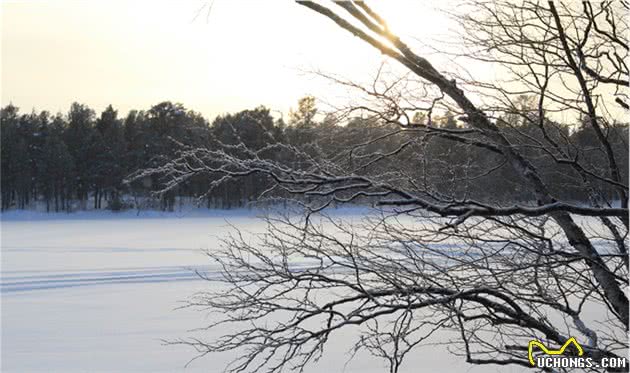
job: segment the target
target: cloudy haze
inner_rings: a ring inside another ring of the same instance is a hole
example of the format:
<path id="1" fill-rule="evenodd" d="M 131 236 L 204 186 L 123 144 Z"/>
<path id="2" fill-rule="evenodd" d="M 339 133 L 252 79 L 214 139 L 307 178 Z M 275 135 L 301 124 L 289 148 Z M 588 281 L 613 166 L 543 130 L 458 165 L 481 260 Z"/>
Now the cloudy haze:
<path id="1" fill-rule="evenodd" d="M 33 109 L 66 112 L 73 101 L 87 104 L 98 111 L 110 103 L 123 112 L 132 109 L 145 109 L 163 100 L 178 102 L 209 117 L 261 105 L 285 112 L 302 96 L 309 94 L 330 98 L 335 95 L 329 84 L 303 72 L 318 69 L 358 79 L 370 75 L 383 58 L 373 49 L 332 25 L 329 21 L 289 1 L 262 2 L 198 1 L 42 1 L 2 2 L 2 106 L 12 102 L 24 112 Z M 416 3 L 409 13 L 409 4 L 375 3 L 403 35 L 431 35 L 445 31 L 446 23 L 425 5 Z"/>

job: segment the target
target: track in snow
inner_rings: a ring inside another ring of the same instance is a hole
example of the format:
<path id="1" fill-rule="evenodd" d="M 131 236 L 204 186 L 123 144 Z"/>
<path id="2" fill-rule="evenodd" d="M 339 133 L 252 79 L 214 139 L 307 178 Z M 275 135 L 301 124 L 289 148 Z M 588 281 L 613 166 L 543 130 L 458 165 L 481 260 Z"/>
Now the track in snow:
<path id="1" fill-rule="evenodd" d="M 192 268 L 182 267 L 124 268 L 106 270 L 84 271 L 68 273 L 64 273 L 45 271 L 26 271 L 22 272 L 16 271 L 0 278 L 0 292 L 4 294 L 40 290 L 85 286 L 92 286 L 108 284 L 150 283 L 180 281 L 193 281 L 202 280 L 197 273 L 209 274 L 210 266 Z"/>

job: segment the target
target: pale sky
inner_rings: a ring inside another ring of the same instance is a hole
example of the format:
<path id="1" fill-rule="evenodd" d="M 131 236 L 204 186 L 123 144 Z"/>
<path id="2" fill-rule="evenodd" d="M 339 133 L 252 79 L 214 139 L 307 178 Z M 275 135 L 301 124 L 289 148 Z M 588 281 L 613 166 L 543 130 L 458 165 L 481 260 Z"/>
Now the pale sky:
<path id="1" fill-rule="evenodd" d="M 302 96 L 310 94 L 330 100 L 341 93 L 328 82 L 303 71 L 316 69 L 358 80 L 370 78 L 384 57 L 363 42 L 338 27 L 326 18 L 290 1 L 217 0 L 165 1 L 128 1 L 116 0 L 88 1 L 66 0 L 22 1 L 2 1 L 1 105 L 12 103 L 26 113 L 32 109 L 67 112 L 71 103 L 75 101 L 87 104 L 98 112 L 110 103 L 124 115 L 129 109 L 145 109 L 164 100 L 179 102 L 212 120 L 217 114 L 237 111 L 263 105 L 286 113 Z M 430 1 L 382 1 L 370 4 L 385 16 L 392 28 L 403 36 L 429 37 L 447 32 L 448 20 L 431 9 Z"/>

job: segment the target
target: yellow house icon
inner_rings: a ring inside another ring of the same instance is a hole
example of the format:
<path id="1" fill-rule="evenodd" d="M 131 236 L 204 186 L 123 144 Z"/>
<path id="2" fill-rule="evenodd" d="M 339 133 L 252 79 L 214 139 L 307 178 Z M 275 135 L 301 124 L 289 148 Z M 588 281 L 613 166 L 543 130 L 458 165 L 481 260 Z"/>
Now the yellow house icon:
<path id="1" fill-rule="evenodd" d="M 550 355 L 562 355 L 566 349 L 572 343 L 576 348 L 578 352 L 578 356 L 582 356 L 584 352 L 582 347 L 573 336 L 564 343 L 560 349 L 555 350 L 551 350 L 547 348 L 544 344 L 539 341 L 535 340 L 531 340 L 528 345 L 528 357 L 530 362 L 532 366 L 536 366 L 535 361 L 533 357 L 533 350 L 534 346 L 538 346 L 545 354 Z"/>

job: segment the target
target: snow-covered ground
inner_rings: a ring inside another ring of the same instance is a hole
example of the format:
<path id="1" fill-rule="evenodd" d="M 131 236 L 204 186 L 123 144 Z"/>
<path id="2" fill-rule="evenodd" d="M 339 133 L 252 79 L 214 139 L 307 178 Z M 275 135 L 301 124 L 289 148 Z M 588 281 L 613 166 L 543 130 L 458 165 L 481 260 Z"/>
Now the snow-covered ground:
<path id="1" fill-rule="evenodd" d="M 202 250 L 217 248 L 219 238 L 230 230 L 228 223 L 247 231 L 260 231 L 265 227 L 252 210 L 174 213 L 169 214 L 128 212 L 119 214 L 93 212 L 69 214 L 54 214 L 11 212 L 2 215 L 2 274 L 1 279 L 2 309 L 2 372 L 220 372 L 233 355 L 207 356 L 183 367 L 195 354 L 190 348 L 165 344 L 161 341 L 190 336 L 188 330 L 208 324 L 207 315 L 190 309 L 177 309 L 188 296 L 211 285 L 194 275 L 194 269 L 213 272 Z M 386 372 L 383 362 L 367 356 L 360 356 L 347 365 L 349 344 L 353 336 L 349 334 L 337 338 L 327 351 L 324 358 L 311 368 L 310 372 Z M 510 372 L 512 368 L 488 367 L 473 369 L 441 348 L 422 349 L 408 359 L 405 372 Z M 339 213 L 353 215 L 361 210 L 347 210 Z"/>

